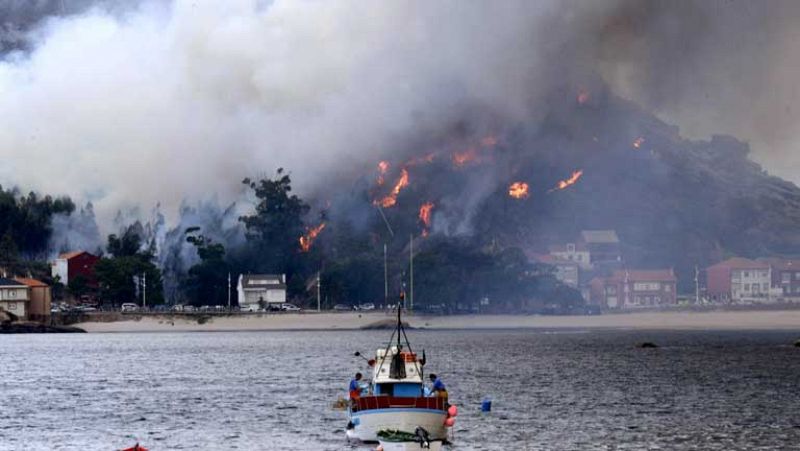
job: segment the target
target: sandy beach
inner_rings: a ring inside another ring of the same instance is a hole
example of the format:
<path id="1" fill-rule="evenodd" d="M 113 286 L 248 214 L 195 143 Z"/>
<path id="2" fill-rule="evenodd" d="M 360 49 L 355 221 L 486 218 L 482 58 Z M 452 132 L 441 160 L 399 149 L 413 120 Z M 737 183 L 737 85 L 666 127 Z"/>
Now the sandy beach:
<path id="1" fill-rule="evenodd" d="M 413 328 L 441 330 L 456 329 L 506 329 L 519 328 L 542 329 L 597 329 L 742 330 L 800 330 L 800 310 L 767 311 L 658 312 L 608 314 L 593 316 L 475 315 L 437 316 L 405 316 L 404 320 Z M 324 313 L 308 312 L 306 313 L 237 315 L 233 316 L 215 316 L 208 318 L 201 324 L 196 317 L 174 316 L 132 316 L 124 321 L 104 322 L 86 322 L 75 325 L 92 333 L 115 332 L 223 331 L 336 330 L 358 330 L 392 317 L 382 312 L 374 313 Z"/>

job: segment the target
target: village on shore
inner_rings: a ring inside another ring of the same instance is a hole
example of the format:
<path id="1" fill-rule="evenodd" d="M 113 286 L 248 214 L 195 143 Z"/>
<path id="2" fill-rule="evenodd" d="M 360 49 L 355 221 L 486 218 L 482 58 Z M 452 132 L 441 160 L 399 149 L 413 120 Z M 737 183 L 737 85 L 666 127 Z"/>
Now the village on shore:
<path id="1" fill-rule="evenodd" d="M 792 307 L 800 304 L 800 260 L 770 257 L 752 259 L 732 257 L 696 271 L 693 293 L 678 293 L 678 280 L 672 268 L 658 269 L 625 266 L 619 238 L 614 230 L 584 230 L 574 241 L 550 246 L 547 253 L 529 253 L 528 257 L 533 261 L 552 266 L 556 279 L 580 292 L 585 302 L 585 309 L 572 311 L 545 311 L 537 313 L 564 314 L 590 314 L 703 308 L 703 307 L 758 308 Z M 147 303 L 146 280 L 134 280 L 140 302 L 119 304 L 110 299 L 100 299 L 91 295 L 74 296 L 62 287 L 54 297 L 54 286 L 30 277 L 13 277 L 4 273 L 0 280 L 0 310 L 11 318 L 48 324 L 78 315 L 84 320 L 105 312 L 135 313 L 224 314 L 238 313 L 293 312 L 302 311 L 301 307 L 287 302 L 286 276 L 282 274 L 239 274 L 229 284 L 228 305 L 151 305 Z M 82 278 L 88 287 L 97 287 L 94 267 L 101 258 L 86 251 L 76 251 L 61 254 L 51 262 L 52 277 L 62 286 L 68 286 L 70 279 Z M 457 313 L 461 314 L 494 313 L 488 309 L 481 311 L 481 304 L 487 300 L 475 300 L 475 305 L 465 311 L 448 312 L 429 306 L 420 306 L 415 310 L 422 314 Z M 352 306 L 343 299 L 330 310 L 367 312 L 388 307 L 381 302 Z M 321 305 L 303 306 L 309 311 L 316 311 Z"/>

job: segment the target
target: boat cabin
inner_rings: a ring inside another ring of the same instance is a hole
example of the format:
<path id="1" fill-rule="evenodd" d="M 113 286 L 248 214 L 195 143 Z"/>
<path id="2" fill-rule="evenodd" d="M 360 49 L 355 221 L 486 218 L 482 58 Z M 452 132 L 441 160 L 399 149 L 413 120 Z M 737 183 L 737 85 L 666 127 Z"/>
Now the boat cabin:
<path id="1" fill-rule="evenodd" d="M 414 353 L 400 349 L 396 346 L 377 350 L 373 373 L 373 395 L 379 396 L 383 395 L 395 397 L 419 397 L 423 396 L 422 364 Z"/>

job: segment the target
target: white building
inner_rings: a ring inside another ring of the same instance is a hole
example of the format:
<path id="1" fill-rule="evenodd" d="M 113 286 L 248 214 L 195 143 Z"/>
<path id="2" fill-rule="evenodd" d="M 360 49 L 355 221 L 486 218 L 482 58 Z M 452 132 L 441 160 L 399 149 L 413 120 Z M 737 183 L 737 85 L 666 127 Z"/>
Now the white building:
<path id="1" fill-rule="evenodd" d="M 27 309 L 27 304 L 29 301 L 29 289 L 27 285 L 17 281 L 5 278 L 0 278 L 0 309 L 10 313 L 22 319 L 26 319 Z"/>
<path id="2" fill-rule="evenodd" d="M 560 261 L 570 262 L 574 262 L 582 268 L 587 269 L 591 267 L 591 257 L 590 252 L 585 243 L 578 242 L 576 243 L 568 243 L 564 245 L 554 245 L 549 247 L 549 254 Z"/>
<path id="3" fill-rule="evenodd" d="M 251 306 L 257 309 L 261 303 L 274 304 L 286 303 L 286 283 L 285 274 L 275 275 L 277 274 L 243 274 L 239 276 L 237 288 L 239 306 L 244 309 Z"/>

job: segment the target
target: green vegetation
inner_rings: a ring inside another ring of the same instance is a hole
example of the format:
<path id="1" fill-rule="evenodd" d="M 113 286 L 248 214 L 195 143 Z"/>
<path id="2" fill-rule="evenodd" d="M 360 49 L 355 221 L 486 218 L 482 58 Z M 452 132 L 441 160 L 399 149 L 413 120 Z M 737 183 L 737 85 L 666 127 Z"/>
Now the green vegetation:
<path id="1" fill-rule="evenodd" d="M 129 226 L 120 238 L 113 234 L 108 237 L 107 249 L 111 255 L 98 261 L 95 267 L 96 276 L 99 286 L 99 297 L 105 303 L 112 303 L 117 305 L 127 302 L 141 302 L 141 295 L 136 297 L 136 286 L 134 282 L 135 277 L 145 277 L 147 288 L 147 304 L 152 305 L 164 303 L 162 285 L 161 272 L 155 264 L 152 244 L 147 250 L 142 250 L 142 240 L 137 227 Z"/>

